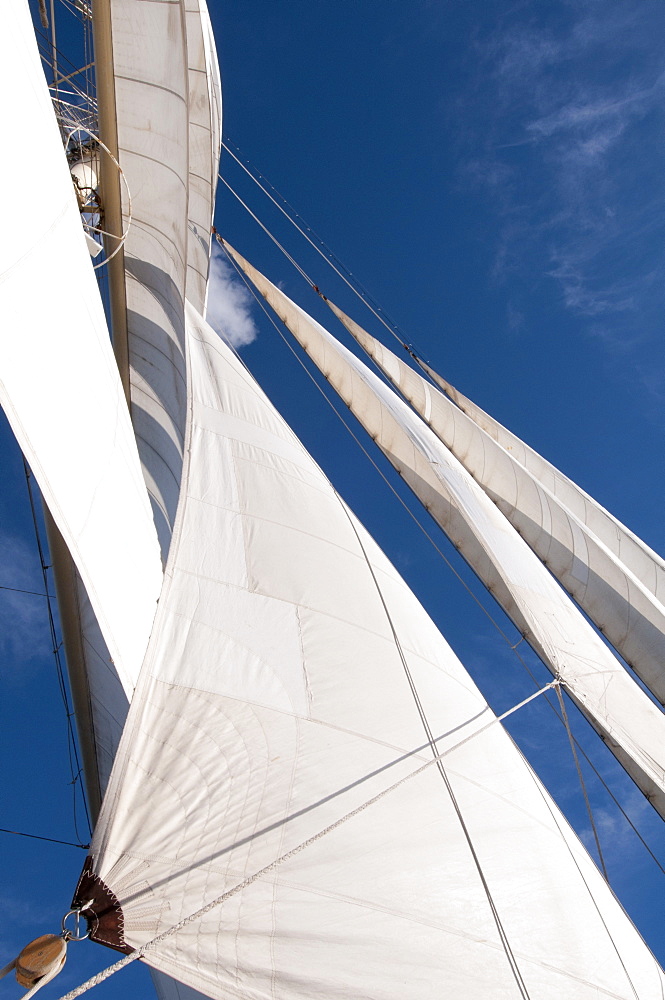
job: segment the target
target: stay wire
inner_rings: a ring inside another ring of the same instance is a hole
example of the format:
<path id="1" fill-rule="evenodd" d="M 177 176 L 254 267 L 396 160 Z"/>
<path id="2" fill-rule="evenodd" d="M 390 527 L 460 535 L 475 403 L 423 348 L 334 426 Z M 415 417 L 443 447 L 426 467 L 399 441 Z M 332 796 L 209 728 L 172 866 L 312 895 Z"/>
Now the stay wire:
<path id="1" fill-rule="evenodd" d="M 572 755 L 574 760 L 588 815 L 592 830 L 600 863 L 605 879 L 609 885 L 609 878 L 602 850 L 599 836 L 587 790 L 571 730 L 563 696 L 558 686 L 556 690 L 559 702 L 560 710 L 565 726 L 569 741 Z"/>
<path id="2" fill-rule="evenodd" d="M 278 209 L 345 283 L 350 289 L 409 354 L 413 354 L 416 349 L 401 330 L 398 324 L 393 321 L 357 278 L 334 253 L 320 236 L 306 222 L 299 213 L 256 168 L 251 168 L 256 171 L 257 177 L 233 152 L 228 145 L 230 141 L 227 136 L 222 145 L 225 150 Z M 261 178 L 296 218 L 302 221 L 304 228 L 286 211 L 257 178 Z M 231 143 L 240 154 L 241 150 L 235 143 Z M 319 245 L 310 237 L 308 233 L 315 237 Z"/>
<path id="3" fill-rule="evenodd" d="M 79 784 L 88 831 L 92 829 L 85 791 L 80 778 L 82 769 L 80 763 L 72 720 L 73 714 L 70 708 L 56 627 L 52 601 L 48 594 L 48 567 L 40 535 L 35 503 L 31 483 L 32 475 L 27 462 L 23 457 L 23 462 L 33 526 L 47 601 L 47 612 L 53 653 L 56 666 L 56 674 L 61 697 L 65 710 L 68 739 L 68 750 L 73 792 L 73 818 L 76 837 L 81 840 L 78 828 L 76 786 Z"/>
<path id="4" fill-rule="evenodd" d="M 311 287 L 315 287 L 313 281 L 277 239 L 258 218 L 224 178 L 219 173 L 218 177 L 260 227 L 271 240 L 285 256 L 298 272 Z"/>
<path id="5" fill-rule="evenodd" d="M 220 236 L 216 233 L 216 238 L 227 258 L 268 321 L 331 409 L 388 488 L 458 581 L 515 655 L 536 688 L 540 687 L 539 681 L 517 648 L 524 639 L 524 635 L 514 644 L 445 554 L 404 499 L 398 492 L 311 372 L 273 317 L 247 277 L 224 247 Z M 567 729 L 578 752 L 582 756 L 609 797 L 661 873 L 665 876 L 665 866 L 656 855 L 613 792 L 596 766 L 569 728 L 551 698 L 546 694 L 545 702 L 563 727 Z M 246 367 L 238 354 L 234 352 L 242 364 Z"/>
<path id="6" fill-rule="evenodd" d="M 76 843 L 55 838 L 52 838 L 4 828 L 0 828 L 0 833 L 10 834 L 26 838 L 35 839 L 48 842 L 87 850 L 91 846 L 88 844 Z"/>

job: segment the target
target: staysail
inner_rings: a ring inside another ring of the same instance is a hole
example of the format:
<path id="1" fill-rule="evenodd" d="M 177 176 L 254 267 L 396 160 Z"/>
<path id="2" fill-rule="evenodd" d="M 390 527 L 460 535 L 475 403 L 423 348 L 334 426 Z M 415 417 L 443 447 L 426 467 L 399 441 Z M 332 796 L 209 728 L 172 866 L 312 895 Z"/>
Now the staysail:
<path id="1" fill-rule="evenodd" d="M 662 602 L 665 566 L 659 556 L 534 451 L 456 393 L 456 404 L 370 335 L 331 302 L 327 304 L 377 365 L 481 486 L 545 564 L 657 698 L 665 705 L 665 606 Z"/>
<path id="2" fill-rule="evenodd" d="M 235 261 L 244 270 L 409 485 L 457 547 L 552 672 L 564 682 L 564 686 L 659 813 L 665 817 L 665 717 L 637 685 L 495 505 L 426 424 L 378 377 L 237 253 L 225 244 Z"/>
<path id="3" fill-rule="evenodd" d="M 189 315 L 192 404 L 183 489 L 157 622 L 94 840 L 89 869 L 114 895 L 122 911 L 122 936 L 109 939 L 103 919 L 97 933 L 123 950 L 145 944 L 226 892 L 228 899 L 147 949 L 149 964 L 216 998 L 310 998 L 320 992 L 384 1000 L 440 997 L 442 984 L 463 998 L 526 994 L 540 998 L 661 997 L 663 976 L 580 844 L 539 783 L 426 613 L 231 351 L 192 310 Z M 90 899 L 92 880 L 84 876 L 78 901 Z M 437 767 L 433 751 L 446 755 Z"/>

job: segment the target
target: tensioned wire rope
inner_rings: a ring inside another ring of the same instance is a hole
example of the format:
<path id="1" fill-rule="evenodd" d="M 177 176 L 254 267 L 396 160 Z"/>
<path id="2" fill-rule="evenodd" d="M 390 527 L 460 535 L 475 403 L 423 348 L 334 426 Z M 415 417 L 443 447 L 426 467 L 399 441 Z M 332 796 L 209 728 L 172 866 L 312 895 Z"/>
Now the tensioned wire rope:
<path id="1" fill-rule="evenodd" d="M 609 881 L 600 839 L 584 778 L 574 749 L 576 742 L 570 729 L 567 715 L 562 715 L 547 697 L 548 704 L 566 730 L 571 748 L 574 762 L 602 871 L 605 879 Z M 476 602 L 522 664 L 533 681 L 537 685 L 535 678 L 516 648 L 525 637 L 523 635 L 517 644 L 512 644 L 498 624 L 456 571 L 415 515 L 404 501 L 398 498 L 420 529 Z M 320 290 L 306 272 L 220 174 L 220 179 L 276 246 L 280 249 L 311 288 L 325 299 Z M 253 288 L 228 252 L 227 257 L 242 280 L 269 319 L 283 340 L 287 342 L 281 331 L 267 314 L 263 304 L 255 293 Z M 601 782 L 660 869 L 665 873 L 664 869 L 607 786 L 601 777 Z M 380 471 L 325 393 L 321 392 L 338 417 L 376 469 Z M 225 250 L 224 242 L 215 230 L 215 236 L 220 246 Z M 305 365 L 301 365 L 315 384 L 320 387 Z M 396 492 L 385 476 L 380 472 L 381 476 L 397 497 Z M 591 763 L 585 752 L 581 751 L 587 761 Z M 600 777 L 596 768 L 591 764 L 593 771 Z M 373 365 L 378 367 L 370 355 Z M 288 345 L 295 355 L 292 346 Z M 378 369 L 381 377 L 383 373 Z"/>
<path id="2" fill-rule="evenodd" d="M 59 689 L 66 717 L 70 773 L 73 796 L 73 819 L 76 836 L 81 841 L 78 825 L 77 812 L 77 784 L 80 789 L 86 823 L 90 833 L 91 823 L 84 786 L 81 780 L 82 768 L 78 753 L 75 731 L 72 721 L 74 713 L 70 706 L 61 654 L 61 644 L 58 640 L 52 599 L 49 592 L 47 571 L 50 568 L 46 561 L 45 554 L 40 535 L 35 502 L 31 483 L 32 474 L 24 457 L 23 464 L 27 486 L 30 508 L 44 587 L 44 595 L 47 601 L 47 615 Z"/>

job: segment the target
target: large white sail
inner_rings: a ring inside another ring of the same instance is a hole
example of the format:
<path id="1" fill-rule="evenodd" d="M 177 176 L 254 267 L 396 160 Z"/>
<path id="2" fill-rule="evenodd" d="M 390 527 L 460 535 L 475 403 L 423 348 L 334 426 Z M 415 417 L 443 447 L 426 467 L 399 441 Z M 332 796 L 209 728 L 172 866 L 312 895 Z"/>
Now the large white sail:
<path id="1" fill-rule="evenodd" d="M 570 694 L 659 813 L 665 817 L 665 717 L 633 680 L 501 512 L 431 430 L 387 385 L 227 244 L 227 249 L 247 274 L 450 538 L 554 674 L 561 678 Z"/>
<path id="2" fill-rule="evenodd" d="M 212 221 L 221 147 L 221 88 L 214 39 L 205 0 L 185 0 L 188 62 L 189 138 L 188 217 L 186 297 L 199 312 L 204 313 L 207 291 Z"/>
<path id="3" fill-rule="evenodd" d="M 147 643 L 161 584 L 159 551 L 128 412 L 109 339 L 102 303 L 91 267 L 73 187 L 40 62 L 27 5 L 12 2 L 2 6 L 0 32 L 0 69 L 5 93 L 20 92 L 22 127 L 39 138 L 39 156 L 28 157 L 21 167 L 21 183 L 36 196 L 16 197 L 16 165 L 6 158 L 0 197 L 4 237 L 0 249 L 0 293 L 4 327 L 0 341 L 0 396 L 7 416 L 87 589 L 125 697 L 132 692 Z"/>
<path id="4" fill-rule="evenodd" d="M 527 995 L 542 999 L 662 998 L 662 973 L 575 837 L 503 729 L 462 667 L 418 602 L 226 345 L 194 312 L 190 313 L 192 406 L 183 490 L 157 623 L 93 843 L 92 871 L 111 890 L 97 904 L 117 926 L 114 938 L 103 920 L 96 933 L 121 949 L 143 945 L 228 890 L 229 899 L 145 951 L 149 964 L 216 998 L 308 998 L 320 994 L 386 1000 L 439 998 L 442 990 L 465 999 Z M 433 748 L 447 754 L 440 769 L 433 758 Z M 80 899 L 90 899 L 90 880 L 83 881 Z M 294 855 L 255 877 L 291 850 Z"/>
<path id="5" fill-rule="evenodd" d="M 188 256 L 189 114 L 189 67 L 184 1 L 165 0 L 139 4 L 133 0 L 114 0 L 110 6 L 119 158 L 131 197 L 132 221 L 125 244 L 126 293 L 133 423 L 164 559 L 166 555 L 178 500 L 186 408 L 186 371 L 184 355 L 184 304 Z M 123 213 L 127 224 L 129 206 L 124 192 Z"/>
<path id="6" fill-rule="evenodd" d="M 664 568 L 661 559 L 557 470 L 485 414 L 466 405 L 453 403 L 332 303 L 327 304 L 377 365 L 493 500 L 554 575 L 600 629 L 661 703 L 665 704 L 665 607 L 656 595 L 658 578 Z M 627 551 L 632 570 L 620 558 Z"/>

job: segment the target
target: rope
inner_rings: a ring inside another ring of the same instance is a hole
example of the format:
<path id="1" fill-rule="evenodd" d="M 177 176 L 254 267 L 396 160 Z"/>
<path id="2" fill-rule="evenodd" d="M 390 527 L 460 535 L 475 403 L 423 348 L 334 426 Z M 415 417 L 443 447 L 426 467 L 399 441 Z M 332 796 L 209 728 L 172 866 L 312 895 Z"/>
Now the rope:
<path id="1" fill-rule="evenodd" d="M 125 957 L 89 979 L 78 987 L 61 997 L 60 1000 L 73 1000 L 133 962 L 144 957 L 147 951 L 157 946 L 187 926 L 201 918 L 280 866 L 410 781 L 423 773 L 448 755 L 484 733 L 559 683 L 556 679 L 502 714 L 493 718 L 485 725 L 440 753 L 436 753 L 433 758 L 348 812 L 338 819 L 240 882 L 193 913 L 183 919 Z"/>
<path id="2" fill-rule="evenodd" d="M 313 281 L 277 239 L 258 218 L 224 178 L 219 174 L 219 178 L 247 212 L 252 217 L 271 240 L 286 257 L 302 277 L 303 277 L 310 287 L 315 287 Z M 222 245 L 221 238 L 215 230 L 214 234 L 220 246 Z"/>
<path id="3" fill-rule="evenodd" d="M 602 851 L 600 841 L 584 779 L 571 730 L 563 696 L 559 687 L 557 687 L 556 691 L 559 702 L 562 717 L 568 736 L 571 749 L 582 791 L 593 834 L 600 863 L 605 880 L 609 883 L 609 878 Z"/>
<path id="4" fill-rule="evenodd" d="M 31 484 L 31 473 L 28 465 L 24 457 L 23 462 L 33 526 L 40 562 L 44 587 L 47 598 L 47 614 L 58 683 L 67 721 L 69 759 L 73 790 L 73 816 L 75 832 L 80 839 L 77 822 L 76 809 L 76 784 L 80 784 L 84 810 L 89 831 L 92 831 L 84 787 L 78 780 L 81 770 L 72 720 L 73 715 L 69 703 L 60 653 L 60 643 L 58 643 L 52 602 L 48 595 L 48 588 L 47 565 L 40 536 L 36 510 Z"/>
<path id="5" fill-rule="evenodd" d="M 306 232 L 266 189 L 242 161 L 238 158 L 224 141 L 221 145 L 266 196 L 342 280 L 388 331 L 411 354 L 414 346 L 407 342 L 400 328 L 383 310 L 362 284 L 300 215 L 266 178 L 257 170 L 258 176 L 264 179 L 269 186 L 290 210 L 306 227 Z M 320 243 L 319 247 L 307 233 L 312 233 Z M 233 143 L 239 153 L 239 147 Z M 325 249 L 325 254 L 321 248 Z"/>
<path id="6" fill-rule="evenodd" d="M 465 821 L 448 775 L 439 756 L 437 766 L 456 814 L 474 863 L 489 905 L 507 960 L 522 996 L 528 999 L 529 995 L 489 886 L 478 855 L 472 840 L 470 831 Z M 432 732 L 398 636 L 389 610 L 375 573 L 355 524 L 340 496 L 336 493 L 353 529 L 378 593 L 392 632 L 394 640 L 426 734 L 436 760 L 436 741 Z"/>
<path id="7" fill-rule="evenodd" d="M 27 833 L 23 832 L 0 828 L 0 833 L 5 833 L 48 842 L 84 849 L 88 849 L 90 845 L 88 844 L 76 843 Z"/>
<path id="8" fill-rule="evenodd" d="M 53 596 L 47 593 L 6 586 L 0 585 L 0 590 L 4 590 L 42 597 L 45 597 L 52 600 Z"/>

